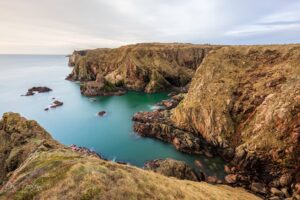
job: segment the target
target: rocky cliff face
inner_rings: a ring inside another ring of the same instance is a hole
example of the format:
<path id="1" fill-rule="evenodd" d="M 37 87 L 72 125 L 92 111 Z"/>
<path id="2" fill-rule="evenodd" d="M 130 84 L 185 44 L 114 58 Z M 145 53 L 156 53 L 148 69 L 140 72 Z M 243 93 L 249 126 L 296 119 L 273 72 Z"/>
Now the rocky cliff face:
<path id="1" fill-rule="evenodd" d="M 81 81 L 82 83 L 81 92 L 85 95 L 92 96 L 110 94 L 121 91 L 130 90 L 144 91 L 150 93 L 169 90 L 186 86 L 190 81 L 196 69 L 210 50 L 218 47 L 214 46 L 183 44 L 166 44 L 155 43 L 151 44 L 145 44 L 129 45 L 114 49 L 101 49 L 89 50 L 81 55 L 76 51 L 70 58 L 70 64 L 75 66 L 72 73 L 66 79 Z M 102 82 L 97 81 L 100 77 L 104 77 Z"/>
<path id="2" fill-rule="evenodd" d="M 71 66 L 75 66 L 75 65 L 82 56 L 85 56 L 88 50 L 82 50 L 80 51 L 75 51 L 72 53 L 73 54 L 69 56 L 69 61 L 68 65 Z"/>
<path id="3" fill-rule="evenodd" d="M 1 183 L 7 180 L 7 176 L 21 165 L 30 154 L 38 149 L 50 149 L 54 148 L 61 147 L 61 145 L 52 139 L 50 135 L 34 121 L 27 120 L 18 114 L 8 113 L 5 114 L 0 122 L 0 183 Z"/>
<path id="4" fill-rule="evenodd" d="M 0 163 L 1 167 L 0 176 L 2 182 L 0 185 L 0 199 L 92 199 L 181 199 L 195 200 L 204 199 L 235 199 L 239 200 L 248 199 L 252 200 L 261 199 L 240 188 L 234 188 L 222 185 L 211 185 L 204 182 L 196 182 L 176 179 L 167 177 L 150 171 L 146 171 L 132 166 L 106 161 L 84 149 L 78 151 L 76 146 L 66 147 L 53 140 L 49 134 L 34 121 L 29 121 L 14 113 L 6 113 L 0 123 Z M 190 169 L 184 167 L 180 167 L 176 164 L 178 172 L 188 174 L 193 178 L 193 174 Z"/>
<path id="5" fill-rule="evenodd" d="M 290 194 L 297 189 L 296 184 L 300 182 L 300 98 L 300 45 L 285 45 L 275 46 L 240 46 L 224 47 L 211 51 L 198 68 L 193 79 L 187 94 L 177 107 L 171 110 L 157 111 L 159 116 L 164 116 L 159 120 L 147 117 L 153 113 L 140 113 L 135 116 L 135 130 L 146 136 L 156 137 L 160 139 L 162 135 L 175 145 L 179 150 L 185 150 L 186 138 L 198 136 L 199 140 L 189 140 L 189 153 L 196 153 L 203 147 L 199 141 L 205 141 L 220 154 L 230 160 L 235 169 L 233 173 L 240 173 L 239 178 L 243 185 L 258 193 L 268 193 L 267 189 L 257 191 L 257 187 L 252 187 L 252 183 L 261 182 L 260 188 L 269 188 L 275 187 L 288 190 Z M 190 137 L 185 137 L 167 132 L 171 129 L 180 130 Z"/>

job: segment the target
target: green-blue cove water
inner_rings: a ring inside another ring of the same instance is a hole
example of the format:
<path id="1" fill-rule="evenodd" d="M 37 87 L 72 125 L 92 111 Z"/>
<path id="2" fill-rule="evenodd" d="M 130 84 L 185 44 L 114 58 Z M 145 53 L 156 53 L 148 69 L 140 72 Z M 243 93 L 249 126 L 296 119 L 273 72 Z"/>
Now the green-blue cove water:
<path id="1" fill-rule="evenodd" d="M 33 119 L 37 121 L 58 141 L 66 145 L 74 144 L 92 149 L 106 158 L 112 160 L 124 161 L 137 166 L 142 167 L 145 162 L 152 159 L 167 158 L 172 158 L 184 161 L 193 166 L 196 159 L 201 161 L 203 165 L 202 171 L 209 175 L 214 175 L 220 177 L 224 177 L 222 161 L 218 158 L 209 159 L 202 156 L 190 155 L 179 152 L 171 145 L 154 139 L 146 138 L 142 138 L 133 133 L 131 118 L 135 112 L 142 111 L 151 110 L 156 103 L 163 99 L 167 99 L 167 93 L 153 94 L 147 94 L 136 92 L 130 92 L 123 96 L 103 97 L 97 97 L 95 102 L 92 98 L 85 97 L 80 94 L 79 84 L 65 80 L 65 78 L 73 69 L 67 66 L 68 58 L 64 56 L 17 55 L 0 55 L 0 68 L 1 72 L 0 77 L 0 112 L 1 116 L 5 112 L 17 112 L 29 119 Z M 21 95 L 26 93 L 29 88 L 35 86 L 47 86 L 54 90 L 49 93 L 38 94 L 26 97 Z M 64 106 L 46 111 L 43 110 L 52 103 L 54 97 L 64 102 Z M 104 117 L 96 116 L 96 113 L 105 110 L 108 114 Z"/>

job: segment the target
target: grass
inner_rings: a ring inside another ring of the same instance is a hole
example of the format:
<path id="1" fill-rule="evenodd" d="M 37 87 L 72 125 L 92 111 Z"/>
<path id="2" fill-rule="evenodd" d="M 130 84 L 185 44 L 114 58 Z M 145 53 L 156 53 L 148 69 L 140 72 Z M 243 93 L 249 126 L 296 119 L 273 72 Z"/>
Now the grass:
<path id="1" fill-rule="evenodd" d="M 15 172 L 12 176 L 11 181 L 18 188 L 16 192 L 12 190 L 6 190 L 4 196 L 12 196 L 16 199 L 23 200 L 38 198 L 39 199 L 47 199 L 51 198 L 64 199 L 123 199 L 135 200 L 142 199 L 224 199 L 259 199 L 253 195 L 246 192 L 241 189 L 224 186 L 215 186 L 204 183 L 178 180 L 174 178 L 168 178 L 158 174 L 133 167 L 105 161 L 89 156 L 80 156 L 70 151 L 55 150 L 50 152 L 41 152 L 34 154 L 26 161 L 24 165 Z"/>

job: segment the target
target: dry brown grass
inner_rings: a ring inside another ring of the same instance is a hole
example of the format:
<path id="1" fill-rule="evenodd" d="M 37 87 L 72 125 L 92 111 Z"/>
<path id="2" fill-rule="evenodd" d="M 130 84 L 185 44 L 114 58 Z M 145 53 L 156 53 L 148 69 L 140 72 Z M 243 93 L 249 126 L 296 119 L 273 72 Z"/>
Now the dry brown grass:
<path id="1" fill-rule="evenodd" d="M 0 199 L 74 199 L 82 200 L 89 199 L 124 199 L 128 200 L 151 199 L 175 199 L 202 200 L 213 199 L 232 200 L 245 199 L 254 200 L 259 198 L 239 188 L 233 188 L 228 186 L 218 185 L 212 185 L 202 182 L 197 182 L 178 180 L 174 178 L 170 178 L 151 172 L 140 169 L 135 167 L 117 164 L 112 162 L 107 162 L 91 156 L 80 155 L 69 150 L 55 150 L 44 152 L 37 152 L 31 155 L 17 171 L 12 175 L 8 184 L 2 188 L 1 192 L 3 193 Z M 13 188 L 8 186 L 13 184 Z"/>

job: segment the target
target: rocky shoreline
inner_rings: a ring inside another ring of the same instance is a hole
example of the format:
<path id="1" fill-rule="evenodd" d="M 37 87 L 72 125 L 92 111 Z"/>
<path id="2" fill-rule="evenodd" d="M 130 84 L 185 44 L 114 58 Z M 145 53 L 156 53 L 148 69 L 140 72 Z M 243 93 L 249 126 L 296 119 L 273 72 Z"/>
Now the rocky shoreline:
<path id="1" fill-rule="evenodd" d="M 135 131 L 141 136 L 155 138 L 173 144 L 175 148 L 186 153 L 200 154 L 206 151 L 213 155 L 219 155 L 228 161 L 226 181 L 231 186 L 241 186 L 268 199 L 300 199 L 300 170 L 299 123 L 300 107 L 298 99 L 300 94 L 299 82 L 300 72 L 300 45 L 282 45 L 280 46 L 256 46 L 224 47 L 210 53 L 198 69 L 193 79 L 188 92 L 181 101 L 176 101 L 172 98 L 160 103 L 166 108 L 148 112 L 140 112 L 135 114 L 133 118 Z"/>
<path id="2" fill-rule="evenodd" d="M 155 138 L 173 144 L 177 150 L 191 154 L 203 154 L 209 157 L 216 155 L 220 156 L 228 162 L 226 182 L 234 186 L 242 186 L 255 193 L 271 199 L 299 198 L 300 172 L 300 128 L 300 107 L 299 103 L 300 93 L 300 72 L 299 68 L 300 56 L 300 45 L 240 46 L 207 46 L 172 44 L 139 44 L 125 46 L 115 49 L 102 49 L 86 51 L 84 55 L 77 57 L 72 74 L 67 79 L 82 81 L 81 90 L 82 94 L 89 96 L 106 95 L 122 94 L 128 90 L 138 90 L 148 92 L 155 92 L 173 90 L 179 91 L 179 95 L 174 95 L 169 99 L 157 104 L 160 108 L 154 111 L 136 113 L 133 117 L 135 132 L 142 136 Z M 187 91 L 177 90 L 186 87 Z M 284 184 L 279 182 L 286 179 Z"/>
<path id="3" fill-rule="evenodd" d="M 128 165 L 125 163 L 111 162 L 104 159 L 98 154 L 86 148 L 74 145 L 67 147 L 52 139 L 50 135 L 35 121 L 28 120 L 15 113 L 5 113 L 0 121 L 0 151 L 1 155 L 0 160 L 0 199 L 47 199 L 51 198 L 66 199 L 80 198 L 115 199 L 154 199 L 158 197 L 170 199 L 196 199 L 201 198 L 229 200 L 233 198 L 239 200 L 247 199 L 252 200 L 258 200 L 260 198 L 239 188 L 234 188 L 222 185 L 212 185 L 201 182 L 202 178 L 197 175 L 192 169 L 182 162 L 170 159 L 164 160 L 153 160 L 145 164 L 145 170 Z"/>
<path id="4" fill-rule="evenodd" d="M 147 44 L 140 44 L 123 46 L 119 48 L 111 49 L 100 49 L 80 51 L 74 51 L 69 58 L 69 65 L 74 67 L 72 72 L 66 79 L 72 81 L 81 81 L 81 94 L 88 96 L 102 96 L 123 95 L 127 90 L 142 91 L 150 93 L 175 90 L 179 90 L 190 82 L 195 71 L 204 58 L 211 50 L 219 48 L 219 46 L 206 45 L 176 44 L 151 43 Z"/>

